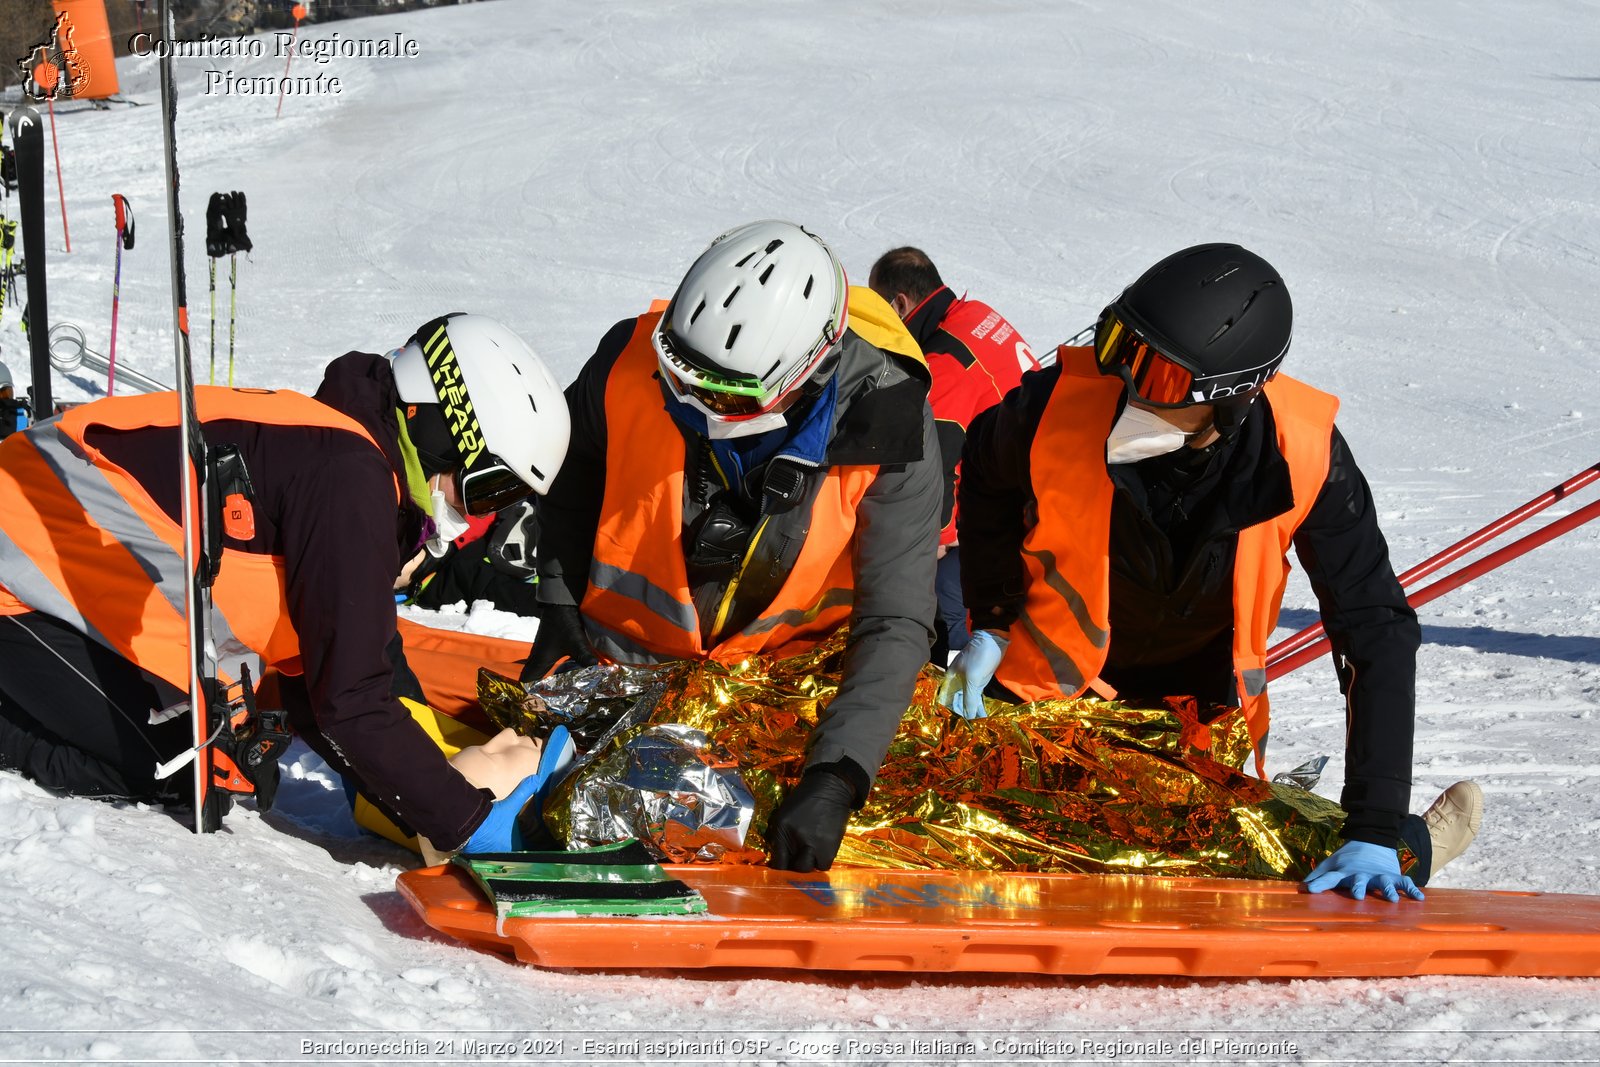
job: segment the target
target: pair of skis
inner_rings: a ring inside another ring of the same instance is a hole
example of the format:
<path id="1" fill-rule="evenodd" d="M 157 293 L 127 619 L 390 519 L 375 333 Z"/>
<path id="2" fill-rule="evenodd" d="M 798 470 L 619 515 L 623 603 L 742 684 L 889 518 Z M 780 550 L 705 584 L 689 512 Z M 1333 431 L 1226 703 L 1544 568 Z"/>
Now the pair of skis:
<path id="1" fill-rule="evenodd" d="M 241 670 L 238 699 L 230 699 L 220 678 L 211 621 L 211 586 L 221 562 L 221 532 L 212 509 L 225 493 L 223 470 L 238 454 L 227 446 L 209 449 L 197 412 L 191 359 L 184 257 L 184 233 L 175 143 L 176 93 L 170 50 L 164 50 L 159 62 L 172 281 L 175 377 L 179 411 L 180 476 L 184 538 L 185 612 L 189 635 L 189 710 L 195 727 L 194 746 L 157 769 L 165 777 L 192 763 L 195 833 L 207 833 L 218 829 L 235 793 L 256 793 L 260 807 L 270 807 L 276 756 L 287 744 L 288 735 L 280 713 L 261 713 L 255 708 L 248 668 Z M 166 40 L 176 40 L 170 0 L 160 0 L 159 13 Z"/>
<path id="2" fill-rule="evenodd" d="M 25 273 L 28 299 L 23 323 L 28 332 L 32 381 L 32 406 L 36 418 L 46 417 L 55 409 L 51 388 L 48 338 L 49 326 L 45 279 L 43 126 L 37 111 L 29 105 L 12 112 L 9 123 L 14 149 L 20 225 L 28 269 Z"/>

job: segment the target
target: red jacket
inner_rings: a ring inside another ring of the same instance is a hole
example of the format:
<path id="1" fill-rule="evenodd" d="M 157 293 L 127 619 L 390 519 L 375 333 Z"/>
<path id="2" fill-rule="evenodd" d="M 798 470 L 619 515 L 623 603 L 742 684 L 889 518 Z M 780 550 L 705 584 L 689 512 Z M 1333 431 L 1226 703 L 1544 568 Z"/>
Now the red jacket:
<path id="1" fill-rule="evenodd" d="M 960 458 L 967 428 L 976 415 L 994 405 L 1019 384 L 1023 372 L 1041 367 L 1026 342 L 1011 324 L 985 303 L 958 297 L 947 287 L 941 287 L 922 301 L 907 318 L 907 327 L 925 354 L 933 381 L 929 396 L 944 462 L 945 498 L 940 544 L 947 546 L 956 543 L 955 504 Z"/>

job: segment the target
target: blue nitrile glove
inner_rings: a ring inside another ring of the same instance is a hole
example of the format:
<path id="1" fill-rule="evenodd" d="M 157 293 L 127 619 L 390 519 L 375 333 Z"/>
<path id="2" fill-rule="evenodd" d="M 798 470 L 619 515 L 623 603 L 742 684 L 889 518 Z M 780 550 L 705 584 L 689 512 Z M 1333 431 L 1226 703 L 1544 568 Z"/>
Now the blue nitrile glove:
<path id="1" fill-rule="evenodd" d="M 533 774 L 524 779 L 510 795 L 493 803 L 488 814 L 461 849 L 464 854 L 516 852 L 521 843 L 521 835 L 517 826 L 517 817 L 523 808 L 538 792 L 543 780 L 539 774 Z"/>
<path id="2" fill-rule="evenodd" d="M 525 778 L 510 795 L 492 804 L 490 812 L 461 849 L 462 854 L 499 853 L 518 851 L 523 845 L 517 817 L 526 805 L 536 797 L 542 802 L 545 795 L 571 763 L 574 755 L 574 747 L 567 727 L 557 726 L 546 740 L 538 769 L 535 773 Z"/>
<path id="3" fill-rule="evenodd" d="M 939 703 L 966 719 L 986 718 L 982 692 L 995 675 L 1009 643 L 1009 637 L 1005 634 L 989 630 L 979 630 L 972 634 L 968 643 L 955 657 L 940 688 Z"/>
<path id="4" fill-rule="evenodd" d="M 1411 878 L 1401 874 L 1397 852 L 1392 848 L 1363 841 L 1348 841 L 1314 868 L 1304 880 L 1308 892 L 1316 893 L 1335 888 L 1348 890 L 1355 899 L 1363 899 L 1369 890 L 1391 902 L 1398 902 L 1401 891 L 1414 900 L 1424 900 L 1424 894 Z"/>

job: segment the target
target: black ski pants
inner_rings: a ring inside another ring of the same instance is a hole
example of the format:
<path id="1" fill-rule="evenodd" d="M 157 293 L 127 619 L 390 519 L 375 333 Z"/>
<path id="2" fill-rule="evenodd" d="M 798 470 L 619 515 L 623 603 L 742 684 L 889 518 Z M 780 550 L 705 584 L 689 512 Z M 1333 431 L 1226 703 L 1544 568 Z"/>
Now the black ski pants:
<path id="1" fill-rule="evenodd" d="M 184 769 L 164 780 L 155 779 L 155 767 L 193 745 L 193 724 L 187 713 L 155 726 L 149 723 L 151 709 L 165 709 L 185 699 L 185 694 L 51 616 L 35 613 L 0 617 L 0 768 L 17 770 L 47 788 L 91 797 L 192 802 L 192 774 Z"/>

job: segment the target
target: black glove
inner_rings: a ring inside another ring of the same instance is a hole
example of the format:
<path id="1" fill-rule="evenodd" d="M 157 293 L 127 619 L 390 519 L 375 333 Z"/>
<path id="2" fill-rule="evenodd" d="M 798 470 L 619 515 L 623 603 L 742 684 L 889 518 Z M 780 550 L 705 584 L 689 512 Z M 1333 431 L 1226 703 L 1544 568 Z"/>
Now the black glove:
<path id="1" fill-rule="evenodd" d="M 251 252 L 253 247 L 245 229 L 247 210 L 245 194 L 236 191 L 229 193 L 213 193 L 207 206 L 207 255 L 214 258 L 241 252 Z"/>
<path id="2" fill-rule="evenodd" d="M 227 207 L 229 237 L 232 247 L 231 251 L 249 253 L 254 249 L 246 230 L 247 205 L 245 194 L 241 191 L 234 191 L 228 196 Z"/>
<path id="3" fill-rule="evenodd" d="M 210 198 L 206 211 L 207 231 L 206 244 L 208 257 L 218 258 L 228 253 L 226 208 L 227 204 L 225 194 L 216 191 Z"/>
<path id="4" fill-rule="evenodd" d="M 847 823 L 856 804 L 855 789 L 846 779 L 830 770 L 815 768 L 805 774 L 772 814 L 765 833 L 769 867 L 803 873 L 830 868 L 841 844 Z"/>
<path id="5" fill-rule="evenodd" d="M 545 605 L 533 644 L 520 676 L 522 682 L 544 679 L 564 657 L 573 666 L 590 666 L 597 662 L 585 634 L 579 609 L 570 605 Z"/>

